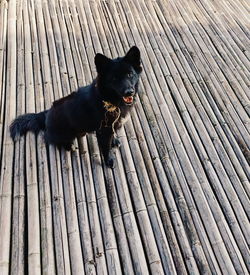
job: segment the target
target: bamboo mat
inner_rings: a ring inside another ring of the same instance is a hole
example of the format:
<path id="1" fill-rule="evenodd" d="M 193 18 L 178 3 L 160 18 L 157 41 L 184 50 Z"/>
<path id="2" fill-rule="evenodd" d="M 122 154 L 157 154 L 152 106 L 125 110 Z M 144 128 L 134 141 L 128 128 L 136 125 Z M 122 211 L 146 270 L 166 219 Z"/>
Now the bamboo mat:
<path id="1" fill-rule="evenodd" d="M 250 184 L 250 119 L 250 4 L 248 0 L 81 0 L 0 0 L 0 209 L 0 274 L 155 274 L 248 274 L 250 270 L 250 225 Z M 135 43 L 141 51 L 144 71 L 141 78 L 140 91 L 136 104 L 126 125 L 118 134 L 123 147 L 116 151 L 116 166 L 114 170 L 104 167 L 94 133 L 76 142 L 79 150 L 69 153 L 51 146 L 46 149 L 41 132 L 36 138 L 31 132 L 14 145 L 9 136 L 8 128 L 12 119 L 20 114 L 48 109 L 53 101 L 91 82 L 96 75 L 94 57 L 98 51 L 112 57 L 121 56 Z"/>

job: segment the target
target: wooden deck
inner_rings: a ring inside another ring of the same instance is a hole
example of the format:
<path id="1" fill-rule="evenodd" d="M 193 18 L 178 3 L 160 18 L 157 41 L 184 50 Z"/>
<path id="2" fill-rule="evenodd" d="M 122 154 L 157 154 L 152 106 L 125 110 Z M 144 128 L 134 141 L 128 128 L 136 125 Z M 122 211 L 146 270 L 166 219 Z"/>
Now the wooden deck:
<path id="1" fill-rule="evenodd" d="M 93 0 L 0 0 L 0 7 L 0 246 L 0 274 L 130 274 L 249 274 L 250 270 L 250 202 L 250 151 L 250 4 L 248 0 Z M 129 120 L 118 134 L 123 145 L 116 153 L 116 167 L 113 171 L 103 165 L 94 133 L 78 141 L 79 150 L 72 153 L 45 146 L 42 134 L 37 137 L 30 133 L 14 145 L 9 136 L 8 128 L 12 119 L 19 114 L 47 109 L 54 100 L 75 90 L 80 86 L 90 83 L 95 76 L 94 55 L 98 52 L 114 57 L 123 55 L 135 43 L 142 51 L 143 71 L 138 100 Z"/>

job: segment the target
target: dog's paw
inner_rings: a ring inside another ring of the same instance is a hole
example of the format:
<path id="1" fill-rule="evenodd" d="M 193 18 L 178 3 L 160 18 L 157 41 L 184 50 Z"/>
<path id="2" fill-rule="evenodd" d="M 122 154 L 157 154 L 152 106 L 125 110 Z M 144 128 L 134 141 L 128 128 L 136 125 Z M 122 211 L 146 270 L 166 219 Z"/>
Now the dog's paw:
<path id="1" fill-rule="evenodd" d="M 114 162 L 114 158 L 112 157 L 108 157 L 105 161 L 106 164 L 109 168 L 113 169 L 115 167 Z"/>
<path id="2" fill-rule="evenodd" d="M 121 145 L 121 143 L 118 138 L 113 138 L 112 143 L 112 147 L 118 147 L 118 149 Z"/>
<path id="3" fill-rule="evenodd" d="M 71 146 L 71 151 L 73 152 L 77 151 L 78 147 L 76 147 L 73 143 Z"/>
<path id="4" fill-rule="evenodd" d="M 78 148 L 72 143 L 67 143 L 63 145 L 63 146 L 66 151 L 70 151 L 75 152 Z"/>
<path id="5" fill-rule="evenodd" d="M 64 144 L 63 146 L 66 151 L 71 151 L 72 149 L 72 144 L 70 143 L 66 143 L 68 144 Z"/>

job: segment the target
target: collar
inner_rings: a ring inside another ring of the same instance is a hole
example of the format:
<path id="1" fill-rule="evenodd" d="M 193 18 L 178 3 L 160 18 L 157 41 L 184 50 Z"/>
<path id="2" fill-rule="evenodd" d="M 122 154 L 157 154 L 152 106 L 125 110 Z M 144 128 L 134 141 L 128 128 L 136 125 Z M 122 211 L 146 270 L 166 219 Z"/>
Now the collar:
<path id="1" fill-rule="evenodd" d="M 107 109 L 105 110 L 109 112 L 113 112 L 115 111 L 120 108 L 118 108 L 118 107 L 114 105 L 110 102 L 104 100 L 102 101 L 104 106 L 104 108 Z M 95 88 L 98 88 L 97 80 L 96 78 L 96 83 L 94 85 Z"/>
<path id="2" fill-rule="evenodd" d="M 110 112 L 113 112 L 117 110 L 118 108 L 118 107 L 107 101 L 102 100 L 104 101 L 102 101 L 104 105 L 104 109 L 105 107 L 106 111 Z"/>

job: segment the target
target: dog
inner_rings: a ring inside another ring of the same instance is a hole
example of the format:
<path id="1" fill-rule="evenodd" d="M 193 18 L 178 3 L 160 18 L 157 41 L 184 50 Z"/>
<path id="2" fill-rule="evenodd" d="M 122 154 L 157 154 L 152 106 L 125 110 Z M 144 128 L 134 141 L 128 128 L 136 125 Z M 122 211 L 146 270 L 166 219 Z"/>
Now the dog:
<path id="1" fill-rule="evenodd" d="M 81 87 L 75 92 L 73 92 L 67 96 L 53 102 L 52 107 L 48 110 L 38 113 L 30 113 L 19 116 L 10 124 L 10 134 L 14 142 L 28 131 L 38 133 L 41 129 L 45 132 L 44 136 L 47 143 L 56 145 L 60 148 L 63 147 L 67 150 L 71 150 L 73 145 L 73 140 L 83 136 L 87 133 L 96 131 L 96 134 L 99 146 L 103 154 L 106 165 L 113 169 L 114 161 L 111 151 L 111 147 L 120 146 L 120 142 L 115 136 L 115 132 L 121 127 L 133 105 L 134 105 L 135 97 L 138 91 L 139 78 L 142 71 L 140 51 L 135 45 L 123 57 L 119 57 L 115 59 L 111 59 L 98 52 L 95 57 L 95 63 L 97 72 L 97 76 L 89 86 Z"/>

